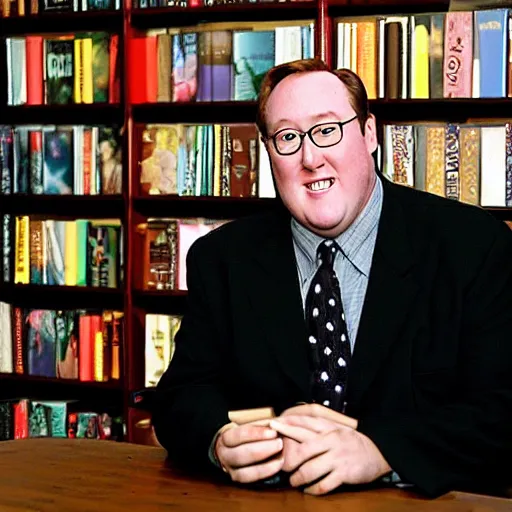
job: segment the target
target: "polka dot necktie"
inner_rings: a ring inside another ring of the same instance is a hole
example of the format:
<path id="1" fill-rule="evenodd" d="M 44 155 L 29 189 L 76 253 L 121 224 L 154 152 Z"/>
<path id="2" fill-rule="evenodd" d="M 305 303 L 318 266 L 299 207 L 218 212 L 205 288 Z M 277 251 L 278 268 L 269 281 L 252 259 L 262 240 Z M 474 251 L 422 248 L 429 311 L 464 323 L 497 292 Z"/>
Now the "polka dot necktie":
<path id="1" fill-rule="evenodd" d="M 346 322 L 342 304 L 339 283 L 333 267 L 336 254 L 340 248 L 334 240 L 325 240 L 318 246 L 318 255 L 320 266 L 314 276 L 307 295 L 305 309 L 310 359 L 313 401 L 324 405 L 340 412 L 345 411 L 346 386 L 351 353 Z"/>

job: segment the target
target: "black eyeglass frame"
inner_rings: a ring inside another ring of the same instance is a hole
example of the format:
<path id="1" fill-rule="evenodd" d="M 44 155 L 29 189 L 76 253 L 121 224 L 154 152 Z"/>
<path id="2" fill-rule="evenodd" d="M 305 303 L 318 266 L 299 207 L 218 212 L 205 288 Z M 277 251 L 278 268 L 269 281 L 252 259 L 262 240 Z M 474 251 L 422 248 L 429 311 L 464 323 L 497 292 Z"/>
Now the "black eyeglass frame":
<path id="1" fill-rule="evenodd" d="M 290 156 L 298 152 L 302 147 L 304 139 L 307 135 L 312 142 L 318 147 L 323 148 L 331 147 L 336 145 L 340 143 L 343 139 L 343 126 L 353 121 L 358 118 L 357 114 L 349 119 L 345 121 L 334 121 L 321 123 L 317 124 L 310 128 L 307 132 L 303 132 L 290 128 L 285 128 L 281 129 L 275 133 L 271 136 L 266 138 L 266 142 L 271 139 L 273 142 L 274 147 L 277 153 L 282 156 Z M 335 124 L 339 126 L 341 131 L 341 135 L 340 140 L 335 143 L 330 144 L 326 145 L 320 145 L 315 142 L 312 135 L 313 131 L 320 126 L 327 125 L 331 125 Z M 276 139 L 277 135 L 287 130 L 292 130 L 297 133 L 301 140 L 296 150 L 290 153 L 283 153 L 278 149 Z"/>

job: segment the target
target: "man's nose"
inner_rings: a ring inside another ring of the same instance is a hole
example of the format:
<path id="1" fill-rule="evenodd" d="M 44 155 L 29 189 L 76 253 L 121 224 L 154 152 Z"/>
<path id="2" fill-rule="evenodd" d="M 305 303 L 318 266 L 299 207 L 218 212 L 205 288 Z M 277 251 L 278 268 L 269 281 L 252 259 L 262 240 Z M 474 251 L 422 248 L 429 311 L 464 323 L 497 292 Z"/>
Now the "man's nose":
<path id="1" fill-rule="evenodd" d="M 313 171 L 322 165 L 323 161 L 323 156 L 321 148 L 315 145 L 307 135 L 303 140 L 302 151 L 302 160 L 303 166 L 306 170 Z"/>

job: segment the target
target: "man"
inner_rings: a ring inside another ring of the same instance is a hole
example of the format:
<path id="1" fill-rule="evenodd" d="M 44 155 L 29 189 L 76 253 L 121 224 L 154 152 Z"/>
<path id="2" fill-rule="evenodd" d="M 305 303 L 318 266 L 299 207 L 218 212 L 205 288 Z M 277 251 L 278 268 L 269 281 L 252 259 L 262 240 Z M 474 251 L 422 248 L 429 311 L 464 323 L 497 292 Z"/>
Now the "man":
<path id="1" fill-rule="evenodd" d="M 258 482 L 286 472 L 292 485 L 313 494 L 325 494 L 344 484 L 379 482 L 392 475 L 432 497 L 454 488 L 497 492 L 506 482 L 506 467 L 512 453 L 512 236 L 506 226 L 481 209 L 390 183 L 376 172 L 372 155 L 377 147 L 376 127 L 361 80 L 348 70 L 332 72 L 318 60 L 305 60 L 279 66 L 268 72 L 260 92 L 258 124 L 268 152 L 282 205 L 266 215 L 238 220 L 197 241 L 187 256 L 189 307 L 178 335 L 174 359 L 159 383 L 154 418 L 155 432 L 173 460 L 196 467 L 219 466 L 236 482 Z M 229 423 L 228 410 L 273 406 L 279 416 L 268 425 Z"/>

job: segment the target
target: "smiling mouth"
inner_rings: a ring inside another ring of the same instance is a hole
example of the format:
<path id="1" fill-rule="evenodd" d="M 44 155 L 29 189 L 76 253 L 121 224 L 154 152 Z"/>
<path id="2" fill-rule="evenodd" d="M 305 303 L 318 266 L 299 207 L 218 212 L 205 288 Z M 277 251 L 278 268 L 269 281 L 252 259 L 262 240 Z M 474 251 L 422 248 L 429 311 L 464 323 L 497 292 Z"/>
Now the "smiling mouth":
<path id="1" fill-rule="evenodd" d="M 332 186 L 334 182 L 334 178 L 330 178 L 328 179 L 322 180 L 307 184 L 306 186 L 309 190 L 314 191 L 322 191 L 328 189 Z"/>

